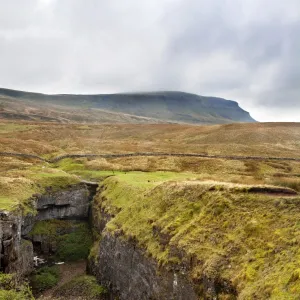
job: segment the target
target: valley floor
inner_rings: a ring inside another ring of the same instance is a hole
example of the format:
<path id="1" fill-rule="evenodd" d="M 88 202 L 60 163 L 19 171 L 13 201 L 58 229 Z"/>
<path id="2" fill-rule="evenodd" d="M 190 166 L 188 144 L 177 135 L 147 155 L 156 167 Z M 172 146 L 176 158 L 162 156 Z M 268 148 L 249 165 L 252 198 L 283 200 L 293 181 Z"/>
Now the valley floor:
<path id="1" fill-rule="evenodd" d="M 55 295 L 55 293 L 60 287 L 69 282 L 78 276 L 86 274 L 86 266 L 87 262 L 84 260 L 80 261 L 70 262 L 67 262 L 57 267 L 59 267 L 60 279 L 56 286 L 42 293 L 37 299 L 40 300 L 54 300 L 58 299 Z"/>

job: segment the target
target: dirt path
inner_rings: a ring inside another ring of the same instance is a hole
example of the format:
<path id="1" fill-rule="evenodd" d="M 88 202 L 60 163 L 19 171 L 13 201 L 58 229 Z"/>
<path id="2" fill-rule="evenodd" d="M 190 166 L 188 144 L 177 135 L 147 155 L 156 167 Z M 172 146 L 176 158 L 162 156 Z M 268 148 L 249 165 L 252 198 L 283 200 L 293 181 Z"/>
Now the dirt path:
<path id="1" fill-rule="evenodd" d="M 53 296 L 54 292 L 61 286 L 70 281 L 77 276 L 86 274 L 86 262 L 84 259 L 83 261 L 71 262 L 66 263 L 58 266 L 60 271 L 61 277 L 59 283 L 54 287 L 53 288 L 46 291 L 37 299 L 41 300 L 45 300 L 56 299 Z"/>

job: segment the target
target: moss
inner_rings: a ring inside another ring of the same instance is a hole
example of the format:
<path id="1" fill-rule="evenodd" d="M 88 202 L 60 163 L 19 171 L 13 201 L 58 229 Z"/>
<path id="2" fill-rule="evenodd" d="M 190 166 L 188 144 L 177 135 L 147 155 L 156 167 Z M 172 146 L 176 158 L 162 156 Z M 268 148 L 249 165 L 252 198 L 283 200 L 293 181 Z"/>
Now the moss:
<path id="1" fill-rule="evenodd" d="M 177 264 L 190 262 L 190 257 L 194 257 L 195 265 L 191 272 L 197 281 L 208 274 L 214 278 L 221 278 L 231 283 L 237 290 L 239 294 L 239 299 L 295 299 L 300 290 L 300 282 L 298 275 L 300 256 L 300 228 L 299 224 L 300 212 L 300 196 L 290 196 L 286 198 L 277 194 L 272 194 L 272 187 L 260 188 L 262 193 L 250 193 L 251 189 L 257 190 L 257 187 L 220 183 L 192 181 L 172 181 L 161 183 L 160 179 L 149 183 L 155 175 L 150 173 L 148 179 L 146 173 L 139 180 L 135 180 L 135 175 L 120 174 L 106 179 L 103 183 L 102 192 L 95 200 L 95 204 L 114 217 L 106 225 L 106 231 L 112 234 L 123 234 L 124 238 L 136 241 L 149 255 L 153 257 L 161 264 Z"/>
<path id="2" fill-rule="evenodd" d="M 1 210 L 5 210 L 9 211 L 11 210 L 15 207 L 16 203 L 9 198 L 4 197 L 0 197 L 0 206 Z"/>
<path id="3" fill-rule="evenodd" d="M 28 285 L 26 284 L 18 284 L 18 283 L 15 279 L 15 275 L 13 274 L 6 274 L 0 273 L 0 299 L 3 300 L 16 300 L 14 299 L 23 300 L 32 300 L 34 299 L 32 295 L 31 291 Z"/>
<path id="4" fill-rule="evenodd" d="M 69 296 L 76 298 L 76 297 L 81 298 L 81 297 L 88 300 L 98 299 L 102 299 L 102 296 L 106 294 L 106 289 L 98 284 L 95 277 L 91 276 L 83 275 L 85 276 L 81 276 L 77 277 L 69 282 L 58 288 L 54 295 L 57 297 L 67 297 L 65 296 L 71 297 Z"/>
<path id="5" fill-rule="evenodd" d="M 51 187 L 53 191 L 61 189 L 67 186 L 76 184 L 80 182 L 81 181 L 77 178 L 63 171 L 49 168 L 47 169 L 41 169 L 39 166 L 37 169 L 33 168 L 32 167 L 29 173 L 26 177 L 31 180 L 43 190 L 43 189 Z"/>
<path id="6" fill-rule="evenodd" d="M 80 160 L 75 160 L 71 158 L 65 158 L 57 163 L 53 164 L 53 167 L 58 168 L 64 171 L 69 172 L 70 172 L 78 170 L 82 170 L 84 169 L 84 165 L 82 164 Z"/>
<path id="7" fill-rule="evenodd" d="M 190 172 L 183 173 L 185 172 L 180 173 L 164 171 L 150 172 L 133 171 L 129 172 L 120 170 L 103 170 L 103 168 L 94 169 L 91 163 L 90 165 L 86 158 L 78 159 L 66 158 L 52 165 L 52 167 L 58 168 L 71 174 L 77 175 L 87 180 L 101 181 L 108 177 L 116 175 L 126 177 L 128 181 L 135 182 L 138 184 L 145 184 L 152 185 L 159 181 L 164 181 L 168 180 L 193 177 L 198 176 Z M 144 179 L 147 178 L 147 180 Z"/>
<path id="8" fill-rule="evenodd" d="M 70 221 L 64 220 L 51 219 L 53 220 L 49 220 L 39 221 L 35 223 L 33 228 L 29 234 L 30 236 L 37 235 L 47 236 L 52 238 L 56 238 L 60 231 L 66 230 L 67 229 L 71 229 L 74 224 Z"/>
<path id="9" fill-rule="evenodd" d="M 34 291 L 39 292 L 41 292 L 51 288 L 55 286 L 58 282 L 60 277 L 59 270 L 56 266 L 52 266 L 54 267 L 43 267 L 35 271 L 35 272 L 36 273 L 31 276 L 31 285 Z"/>
<path id="10" fill-rule="evenodd" d="M 36 222 L 32 230 L 29 234 L 30 236 L 37 235 L 41 235 L 45 237 L 49 238 L 49 240 L 57 242 L 57 250 L 55 254 L 56 258 L 60 260 L 67 261 L 73 261 L 87 258 L 92 244 L 92 237 L 90 229 L 87 223 L 83 222 L 70 221 L 66 220 L 57 220 L 53 219 L 53 220 L 42 221 Z"/>
<path id="11" fill-rule="evenodd" d="M 92 237 L 91 232 L 87 224 L 83 223 L 78 225 L 75 231 L 71 233 L 59 236 L 58 239 L 58 246 L 56 255 L 60 260 L 69 261 L 74 261 L 87 258 L 90 252 L 92 245 Z"/>
<path id="12" fill-rule="evenodd" d="M 13 274 L 6 274 L 0 273 L 0 289 L 4 289 L 5 290 L 13 288 L 14 282 L 14 278 Z"/>
<path id="13" fill-rule="evenodd" d="M 32 300 L 34 299 L 33 296 L 23 291 L 11 290 L 5 291 L 7 290 L 0 290 L 0 299 L 3 300 L 17 300 L 15 299 L 22 300 Z"/>

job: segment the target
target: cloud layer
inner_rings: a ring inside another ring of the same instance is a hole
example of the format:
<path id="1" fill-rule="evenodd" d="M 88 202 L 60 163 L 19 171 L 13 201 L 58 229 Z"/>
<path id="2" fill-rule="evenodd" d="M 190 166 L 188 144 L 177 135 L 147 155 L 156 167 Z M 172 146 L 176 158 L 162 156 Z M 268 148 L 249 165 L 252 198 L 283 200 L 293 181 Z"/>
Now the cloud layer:
<path id="1" fill-rule="evenodd" d="M 0 86 L 11 88 L 52 93 L 95 93 L 152 90 L 179 90 L 206 95 L 218 96 L 238 101 L 242 107 L 250 111 L 255 118 L 262 121 L 300 121 L 300 0 L 142 0 L 111 1 L 97 0 L 0 0 Z"/>

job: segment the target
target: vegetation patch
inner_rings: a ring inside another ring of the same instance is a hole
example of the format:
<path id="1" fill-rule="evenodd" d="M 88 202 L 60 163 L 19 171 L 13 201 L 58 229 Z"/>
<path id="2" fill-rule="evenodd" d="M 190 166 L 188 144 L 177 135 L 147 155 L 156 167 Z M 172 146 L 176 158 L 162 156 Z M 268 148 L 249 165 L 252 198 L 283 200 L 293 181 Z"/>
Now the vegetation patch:
<path id="1" fill-rule="evenodd" d="M 21 284 L 21 285 L 16 282 L 14 274 L 6 274 L 0 273 L 0 299 L 3 300 L 33 300 L 34 298 L 29 287 L 26 283 Z"/>
<path id="2" fill-rule="evenodd" d="M 86 222 L 80 222 L 64 220 L 49 220 L 36 222 L 32 230 L 29 235 L 31 236 L 38 235 L 42 236 L 51 243 L 55 243 L 57 249 L 55 255 L 56 259 L 64 261 L 74 261 L 87 258 L 89 254 L 92 243 L 92 235 L 89 227 Z"/>
<path id="3" fill-rule="evenodd" d="M 273 187 L 267 186 L 262 193 L 251 193 L 263 187 L 228 184 L 220 182 L 180 181 L 170 181 L 162 183 L 158 181 L 148 184 L 154 174 L 149 174 L 149 179 L 144 174 L 144 182 L 136 182 L 133 178 L 122 174 L 108 178 L 103 182 L 102 193 L 95 199 L 94 204 L 113 217 L 106 227 L 106 234 L 116 234 L 130 240 L 135 240 L 149 255 L 153 257 L 161 264 L 186 264 L 191 266 L 192 278 L 197 281 L 205 276 L 214 280 L 224 280 L 232 285 L 237 291 L 240 299 L 295 299 L 299 295 L 300 285 L 298 274 L 299 249 L 300 245 L 300 197 L 296 195 L 280 195 L 273 192 Z"/>
<path id="4" fill-rule="evenodd" d="M 63 171 L 47 167 L 45 164 L 39 164 L 35 166 L 30 165 L 21 169 L 12 169 L 1 172 L 0 179 L 0 210 L 5 210 L 12 211 L 22 209 L 24 214 L 31 213 L 35 213 L 32 201 L 30 200 L 34 194 L 45 193 L 47 188 L 51 188 L 52 191 L 56 191 L 64 188 L 70 185 L 78 184 L 80 181 L 76 176 L 69 174 Z M 2 167 L 0 162 L 0 172 Z"/>
<path id="5" fill-rule="evenodd" d="M 88 300 L 99 299 L 103 299 L 103 297 L 106 293 L 106 289 L 98 284 L 95 277 L 86 275 L 82 276 L 80 276 L 75 278 L 69 282 L 58 288 L 55 292 L 55 296 L 58 297 L 62 297 L 68 299 L 77 299 L 77 297 L 81 297 L 84 299 Z"/>
<path id="6" fill-rule="evenodd" d="M 299 192 L 300 192 L 300 178 L 296 178 L 280 177 L 282 178 L 277 178 L 272 180 L 272 183 L 276 185 L 281 186 L 287 187 L 295 190 Z"/>
<path id="7" fill-rule="evenodd" d="M 58 247 L 56 255 L 60 260 L 67 261 L 74 261 L 87 258 L 89 254 L 90 250 L 92 246 L 92 235 L 87 223 L 82 223 L 77 226 L 75 231 L 71 233 L 59 236 L 58 239 Z"/>
<path id="8" fill-rule="evenodd" d="M 69 231 L 75 224 L 71 221 L 64 220 L 52 219 L 53 220 L 49 220 L 39 221 L 35 223 L 33 228 L 29 234 L 31 236 L 36 235 L 40 235 L 48 237 L 54 239 L 56 239 L 58 235 L 65 231 Z"/>
<path id="9" fill-rule="evenodd" d="M 8 133 L 13 132 L 23 131 L 27 131 L 35 128 L 39 126 L 33 125 L 18 124 L 12 123 L 0 123 L 0 134 Z"/>
<path id="10" fill-rule="evenodd" d="M 44 267 L 37 269 L 33 275 L 31 277 L 31 284 L 32 288 L 35 292 L 39 293 L 46 290 L 56 286 L 59 281 L 60 277 L 59 270 L 57 266 L 52 266 L 54 267 Z"/>

